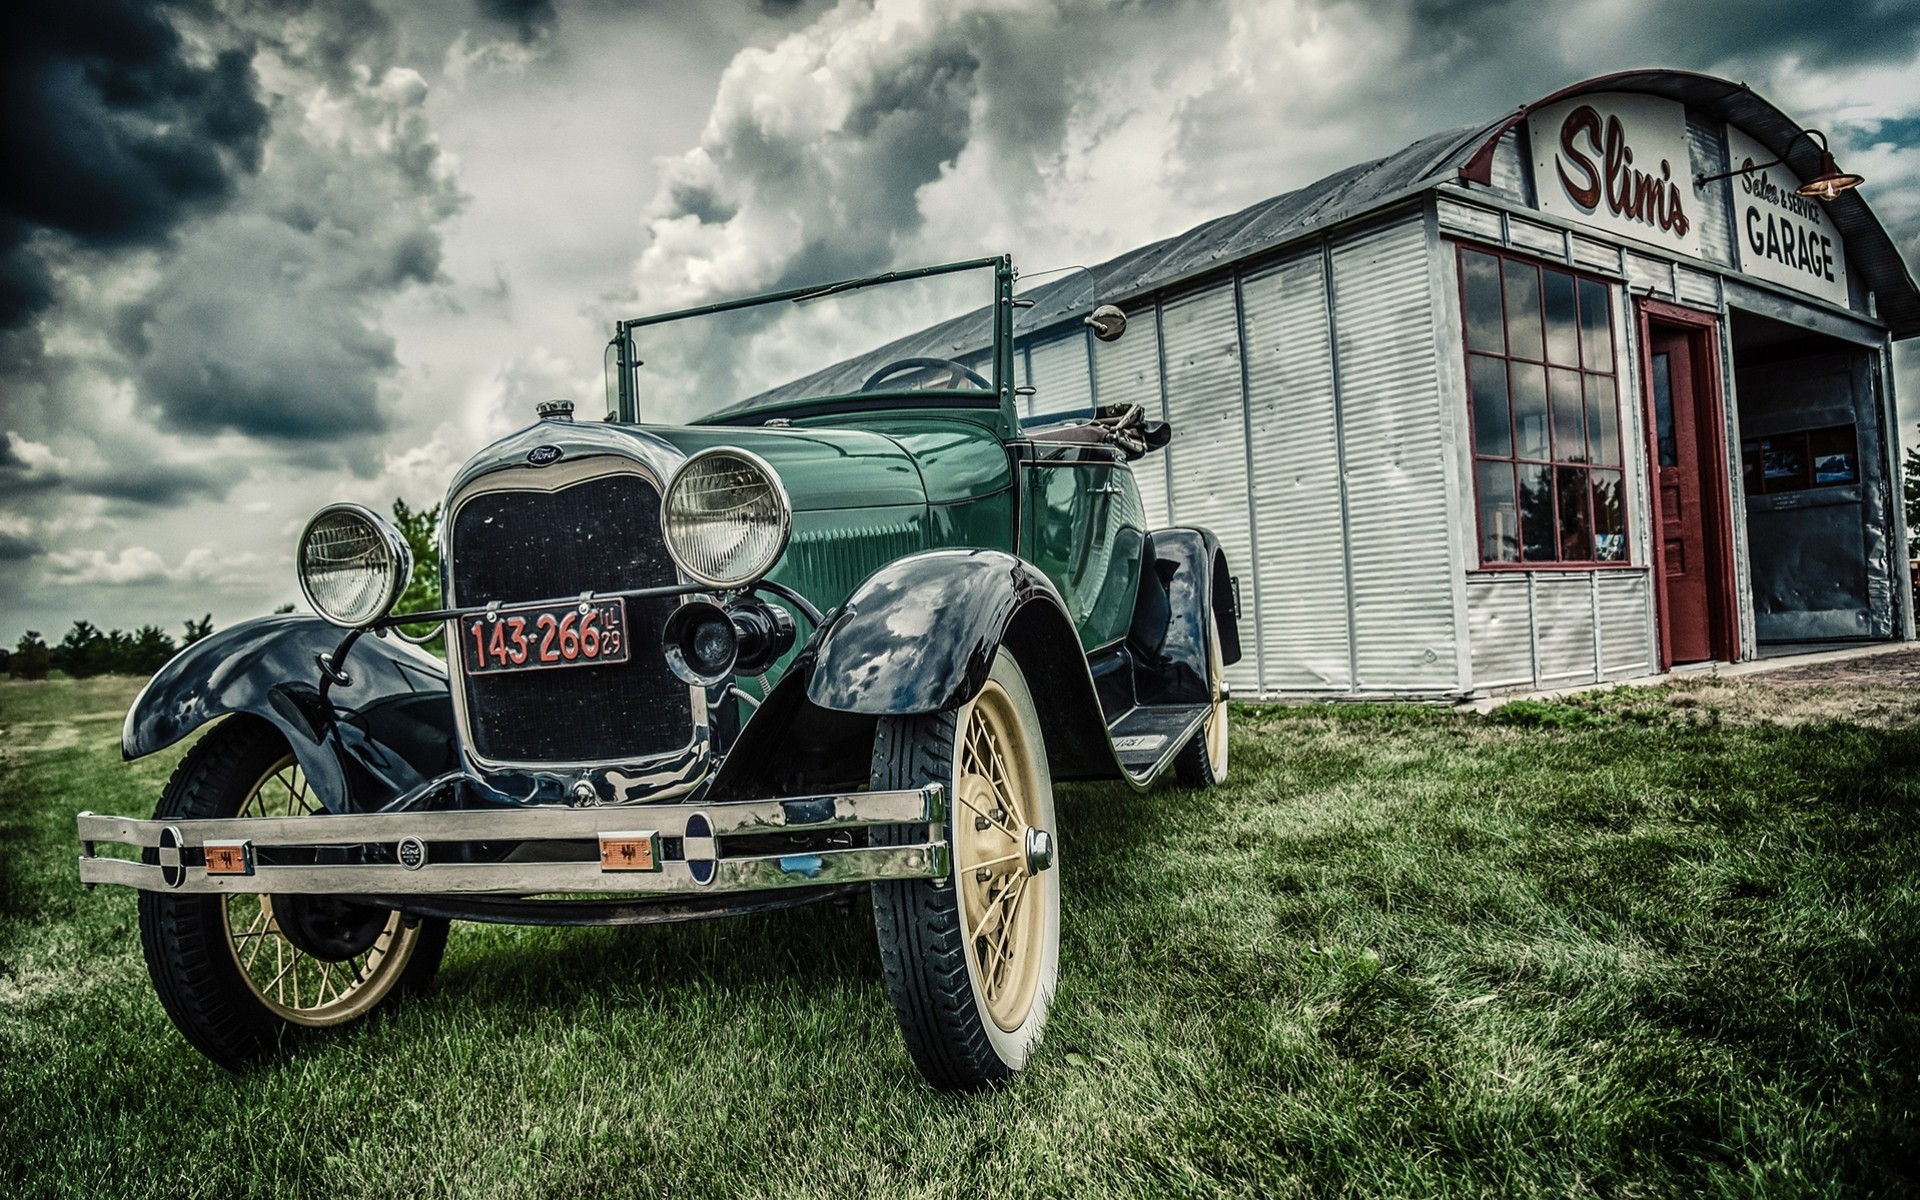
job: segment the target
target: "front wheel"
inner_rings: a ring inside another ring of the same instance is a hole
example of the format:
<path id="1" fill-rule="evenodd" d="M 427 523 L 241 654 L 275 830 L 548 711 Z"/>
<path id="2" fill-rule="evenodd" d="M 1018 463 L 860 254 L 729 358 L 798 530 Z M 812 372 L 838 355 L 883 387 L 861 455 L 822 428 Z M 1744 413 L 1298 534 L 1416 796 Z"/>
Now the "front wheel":
<path id="1" fill-rule="evenodd" d="M 979 696 L 956 711 L 879 720 L 875 741 L 871 786 L 891 790 L 941 784 L 949 809 L 950 878 L 875 884 L 872 902 L 884 973 L 910 1056 L 934 1087 L 967 1091 L 1002 1081 L 1023 1067 L 1041 1036 L 1057 980 L 1060 933 L 1060 889 L 1053 844 L 1056 834 L 1051 781 L 1034 704 L 1020 667 L 1003 647 Z M 875 830 L 880 845 L 917 841 L 914 826 Z"/>
<path id="2" fill-rule="evenodd" d="M 406 919 L 401 913 L 331 896 L 185 895 L 143 891 L 138 899 L 141 936 L 149 972 L 163 1006 L 187 1040 L 214 1062 L 236 1070 L 270 1055 L 291 1037 L 356 1021 L 396 995 L 424 990 L 438 968 L 449 929 L 445 919 Z M 264 724 L 232 718 L 203 738 L 183 760 L 163 793 L 156 817 L 181 819 L 303 815 L 320 811 L 297 764 L 279 734 Z"/>

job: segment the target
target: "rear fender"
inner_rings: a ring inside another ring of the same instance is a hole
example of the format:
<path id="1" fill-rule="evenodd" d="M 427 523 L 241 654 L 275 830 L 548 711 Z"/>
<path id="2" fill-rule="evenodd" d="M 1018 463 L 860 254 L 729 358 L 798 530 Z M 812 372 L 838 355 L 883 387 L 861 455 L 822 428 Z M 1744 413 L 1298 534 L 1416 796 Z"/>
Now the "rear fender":
<path id="1" fill-rule="evenodd" d="M 1219 634 L 1223 663 L 1234 664 L 1243 656 L 1237 626 L 1237 604 L 1224 553 L 1212 531 L 1200 528 L 1171 528 L 1152 531 L 1145 547 L 1136 608 L 1127 643 L 1135 663 L 1136 701 L 1143 704 L 1205 703 L 1210 697 L 1207 675 L 1207 618 L 1211 614 Z"/>
<path id="2" fill-rule="evenodd" d="M 130 760 L 163 750 L 217 717 L 239 713 L 268 722 L 285 737 L 321 806 L 332 812 L 369 811 L 456 767 L 453 714 L 444 664 L 394 638 L 367 636 L 357 641 L 342 666 L 349 680 L 322 693 L 316 655 L 335 651 L 344 631 L 310 615 L 278 615 L 245 622 L 194 643 L 158 671 L 130 708 L 123 729 L 123 756 Z"/>

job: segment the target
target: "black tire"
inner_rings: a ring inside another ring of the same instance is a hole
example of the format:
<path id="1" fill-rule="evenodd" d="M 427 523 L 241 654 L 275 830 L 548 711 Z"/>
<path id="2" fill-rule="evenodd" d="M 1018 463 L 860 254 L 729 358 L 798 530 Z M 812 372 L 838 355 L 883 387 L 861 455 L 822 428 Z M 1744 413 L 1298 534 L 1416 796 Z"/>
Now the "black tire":
<path id="1" fill-rule="evenodd" d="M 294 899 L 241 895 L 187 895 L 141 891 L 139 918 L 145 960 L 162 1006 L 189 1042 L 214 1062 L 235 1071 L 267 1058 L 302 1037 L 350 1024 L 400 997 L 425 991 L 440 963 L 449 930 L 446 919 L 408 920 L 389 910 L 372 910 L 321 897 Z M 263 722 L 235 716 L 210 732 L 184 757 L 162 794 L 155 819 L 227 818 L 261 806 L 283 812 L 311 811 L 303 780 L 281 735 Z M 276 904 L 308 904 L 300 913 L 346 917 L 358 927 L 378 928 L 367 951 L 341 959 L 317 957 L 300 950 L 280 929 Z M 302 1004 L 301 980 L 318 972 L 316 1003 Z M 261 963 L 271 949 L 276 965 Z M 238 919 L 248 922 L 236 935 Z M 329 982 L 336 994 L 327 1000 Z"/>
<path id="2" fill-rule="evenodd" d="M 1228 737 L 1229 727 L 1229 690 L 1224 677 L 1224 664 L 1217 619 L 1210 614 L 1207 627 L 1209 676 L 1208 683 L 1211 698 L 1211 710 L 1206 721 L 1179 753 L 1174 764 L 1176 777 L 1181 784 L 1191 788 L 1209 788 L 1226 781 L 1229 765 Z"/>
<path id="3" fill-rule="evenodd" d="M 949 879 L 876 884 L 872 890 L 876 929 L 886 983 L 911 1058 L 931 1085 L 949 1091 L 975 1090 L 1004 1080 L 1024 1067 L 1041 1036 L 1057 982 L 1059 943 L 1059 871 L 1052 852 L 1055 827 L 1050 776 L 1031 693 L 1012 655 L 1002 648 L 980 697 L 954 712 L 879 720 L 871 772 L 874 789 L 917 788 L 936 781 L 945 788 L 951 813 L 946 830 L 954 861 Z M 876 844 L 905 844 L 920 841 L 920 826 L 875 829 Z M 1005 766 L 983 761 L 981 738 L 993 738 Z M 1032 854 L 1027 853 L 1030 829 L 1045 833 Z"/>

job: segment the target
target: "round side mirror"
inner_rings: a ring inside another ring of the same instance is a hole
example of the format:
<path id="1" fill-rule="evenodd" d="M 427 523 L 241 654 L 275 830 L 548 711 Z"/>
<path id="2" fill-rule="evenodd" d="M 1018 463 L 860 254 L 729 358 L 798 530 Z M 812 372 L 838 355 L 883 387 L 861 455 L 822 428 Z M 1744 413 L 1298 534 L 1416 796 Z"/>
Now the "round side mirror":
<path id="1" fill-rule="evenodd" d="M 1110 342 L 1120 339 L 1128 325 L 1125 313 L 1115 305 L 1101 304 L 1085 320 L 1085 324 L 1092 329 L 1095 337 L 1102 342 Z"/>

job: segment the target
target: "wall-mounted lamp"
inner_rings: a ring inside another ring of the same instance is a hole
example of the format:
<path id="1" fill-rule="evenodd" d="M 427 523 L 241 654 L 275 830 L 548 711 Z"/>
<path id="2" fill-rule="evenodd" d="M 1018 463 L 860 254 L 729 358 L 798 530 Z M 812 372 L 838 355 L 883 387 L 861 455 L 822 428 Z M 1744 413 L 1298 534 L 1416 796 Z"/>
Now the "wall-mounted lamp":
<path id="1" fill-rule="evenodd" d="M 1787 145 L 1789 152 L 1800 138 L 1817 139 L 1821 153 L 1817 174 L 1795 189 L 1796 194 L 1830 202 L 1840 194 L 1860 186 L 1864 181 L 1862 176 L 1841 171 L 1829 149 L 1826 134 L 1815 129 L 1801 129 Z M 1697 175 L 1695 181 L 1696 187 L 1715 181 L 1750 172 L 1784 164 L 1785 153 L 1781 157 L 1768 163 L 1747 165 L 1729 171 L 1708 175 Z"/>

